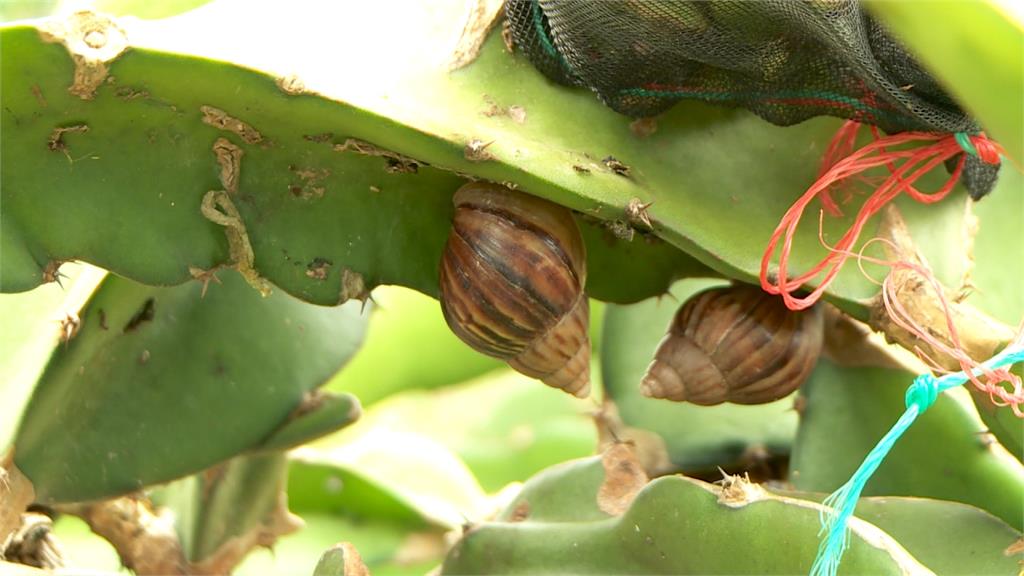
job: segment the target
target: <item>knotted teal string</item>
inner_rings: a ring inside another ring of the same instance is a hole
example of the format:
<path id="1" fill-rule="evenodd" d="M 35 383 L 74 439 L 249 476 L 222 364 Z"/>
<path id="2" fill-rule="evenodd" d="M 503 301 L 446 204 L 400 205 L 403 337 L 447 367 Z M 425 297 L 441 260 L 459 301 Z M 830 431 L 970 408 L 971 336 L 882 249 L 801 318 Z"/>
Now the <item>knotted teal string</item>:
<path id="1" fill-rule="evenodd" d="M 956 141 L 963 150 L 968 154 L 972 156 L 978 156 L 977 150 L 970 138 L 970 134 L 963 132 L 956 132 L 954 135 Z"/>
<path id="2" fill-rule="evenodd" d="M 827 508 L 820 513 L 822 526 L 818 536 L 827 532 L 827 538 L 820 544 L 816 558 L 810 570 L 812 576 L 833 576 L 837 573 L 842 555 L 849 546 L 847 524 L 854 511 L 863 488 L 898 440 L 921 414 L 933 404 L 940 393 L 963 384 L 970 379 L 962 370 L 937 378 L 928 373 L 919 375 L 908 389 L 905 398 L 906 411 L 892 428 L 869 453 L 849 481 L 822 502 Z M 975 377 L 982 375 L 985 371 L 1005 367 L 1024 360 L 1024 347 L 1009 347 L 971 371 Z"/>

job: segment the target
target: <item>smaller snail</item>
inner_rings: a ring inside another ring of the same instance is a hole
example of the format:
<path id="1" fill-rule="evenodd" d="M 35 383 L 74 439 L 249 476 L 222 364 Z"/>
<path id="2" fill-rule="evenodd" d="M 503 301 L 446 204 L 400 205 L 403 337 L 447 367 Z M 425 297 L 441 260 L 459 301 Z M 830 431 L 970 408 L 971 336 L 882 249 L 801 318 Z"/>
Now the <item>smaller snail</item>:
<path id="1" fill-rule="evenodd" d="M 505 360 L 515 370 L 582 398 L 589 393 L 590 342 L 588 334 L 589 310 L 584 288 L 586 280 L 585 249 L 580 232 L 569 210 L 550 202 L 491 183 L 473 182 L 463 186 L 454 194 L 455 216 L 440 266 L 440 299 L 444 316 L 452 331 L 475 350 Z"/>
<path id="2" fill-rule="evenodd" d="M 654 358 L 641 382 L 641 390 L 645 396 L 710 405 L 726 402 L 741 404 L 762 404 L 784 397 L 800 386 L 810 374 L 821 351 L 824 326 L 820 306 L 798 312 L 788 310 L 781 301 L 753 286 L 737 285 L 706 290 L 688 299 L 674 317 L 668 333 L 659 345 Z"/>

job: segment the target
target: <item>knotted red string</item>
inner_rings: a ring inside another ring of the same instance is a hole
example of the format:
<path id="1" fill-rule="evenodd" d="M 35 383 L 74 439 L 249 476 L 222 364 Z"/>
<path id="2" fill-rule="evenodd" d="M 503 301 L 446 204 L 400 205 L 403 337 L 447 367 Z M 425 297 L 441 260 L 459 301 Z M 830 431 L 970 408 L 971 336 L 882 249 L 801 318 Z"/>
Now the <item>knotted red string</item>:
<path id="1" fill-rule="evenodd" d="M 885 309 L 894 323 L 908 331 L 927 344 L 934 350 L 955 359 L 976 388 L 986 393 L 993 404 L 1000 407 L 1009 406 L 1016 417 L 1024 419 L 1024 385 L 1021 378 L 1006 368 L 992 369 L 986 368 L 969 356 L 962 346 L 943 288 L 927 266 L 906 261 L 888 263 L 893 269 L 906 268 L 925 278 L 943 306 L 950 343 L 947 344 L 913 319 L 897 296 L 891 273 L 884 279 L 882 292 Z M 917 355 L 937 373 L 949 373 L 925 354 L 923 350 L 916 348 Z M 1009 346 L 1017 347 L 1024 346 L 1024 323 Z M 985 378 L 985 383 L 973 372 L 980 368 Z"/>
<path id="2" fill-rule="evenodd" d="M 991 369 L 971 358 L 963 348 L 950 305 L 942 286 L 927 264 L 906 260 L 891 261 L 867 256 L 863 253 L 872 242 L 879 242 L 889 245 L 893 253 L 899 253 L 900 248 L 886 238 L 873 238 L 856 253 L 844 252 L 845 257 L 856 258 L 863 274 L 871 281 L 881 285 L 884 308 L 894 323 L 912 334 L 936 351 L 954 359 L 975 387 L 986 394 L 994 405 L 1002 407 L 1009 406 L 1016 417 L 1024 419 L 1024 379 L 1005 368 Z M 950 344 L 935 336 L 933 332 L 920 324 L 907 310 L 898 297 L 898 286 L 892 281 L 894 272 L 899 269 L 911 270 L 919 277 L 925 279 L 943 308 Z M 942 374 L 952 372 L 942 366 L 919 346 L 915 346 L 914 351 L 933 373 Z M 864 261 L 887 267 L 891 270 L 882 282 L 873 279 L 863 267 Z M 1024 347 L 1024 321 L 1022 321 L 1013 340 L 1007 347 Z M 832 252 L 840 252 L 825 242 L 819 226 L 819 240 L 826 249 Z M 980 369 L 984 382 L 974 373 Z"/>
<path id="3" fill-rule="evenodd" d="M 918 202 L 929 204 L 940 201 L 950 193 L 959 179 L 967 155 L 962 155 L 948 180 L 939 190 L 931 193 L 920 192 L 913 184 L 922 176 L 951 158 L 965 151 L 956 135 L 907 132 L 884 137 L 872 126 L 874 141 L 851 153 L 860 123 L 848 120 L 839 131 L 826 152 L 818 180 L 790 207 L 771 236 L 761 262 L 760 279 L 762 288 L 769 293 L 781 295 L 786 306 L 793 311 L 810 307 L 820 298 L 852 253 L 852 249 L 868 220 L 903 191 Z M 875 190 L 860 209 L 854 222 L 826 257 L 810 270 L 793 278 L 789 278 L 788 265 L 795 231 L 806 208 L 816 197 L 821 197 L 824 210 L 837 214 L 839 208 L 826 192 L 834 185 L 878 166 L 886 166 L 891 173 Z M 975 153 L 985 162 L 997 164 L 1003 149 L 983 135 L 968 137 Z M 804 298 L 792 295 L 806 283 L 823 273 L 824 277 L 816 288 Z M 769 267 L 781 238 L 782 242 L 777 272 L 770 276 Z M 910 143 L 930 143 L 925 146 L 896 150 L 888 148 Z"/>

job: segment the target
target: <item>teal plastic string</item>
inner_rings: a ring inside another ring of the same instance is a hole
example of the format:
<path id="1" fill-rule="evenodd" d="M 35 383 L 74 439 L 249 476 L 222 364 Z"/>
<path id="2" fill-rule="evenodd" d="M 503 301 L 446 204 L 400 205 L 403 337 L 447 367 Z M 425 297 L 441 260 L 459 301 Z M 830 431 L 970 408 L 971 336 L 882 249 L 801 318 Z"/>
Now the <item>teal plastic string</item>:
<path id="1" fill-rule="evenodd" d="M 977 150 L 973 143 L 970 139 L 970 135 L 964 132 L 956 132 L 954 135 L 956 141 L 963 150 L 968 154 L 974 156 L 978 156 Z"/>
<path id="2" fill-rule="evenodd" d="M 940 393 L 966 383 L 970 378 L 962 371 L 937 378 L 928 373 L 919 375 L 908 389 L 905 398 L 906 411 L 897 422 L 869 453 L 849 481 L 822 502 L 826 509 L 821 512 L 822 527 L 819 536 L 827 532 L 827 537 L 819 546 L 817 556 L 810 570 L 811 576 L 833 576 L 837 573 L 842 556 L 849 545 L 848 522 L 854 511 L 862 490 L 898 440 L 910 427 L 916 419 L 932 405 Z M 986 371 L 1009 366 L 1024 360 L 1024 348 L 1012 346 L 1007 348 L 971 372 L 976 378 Z"/>

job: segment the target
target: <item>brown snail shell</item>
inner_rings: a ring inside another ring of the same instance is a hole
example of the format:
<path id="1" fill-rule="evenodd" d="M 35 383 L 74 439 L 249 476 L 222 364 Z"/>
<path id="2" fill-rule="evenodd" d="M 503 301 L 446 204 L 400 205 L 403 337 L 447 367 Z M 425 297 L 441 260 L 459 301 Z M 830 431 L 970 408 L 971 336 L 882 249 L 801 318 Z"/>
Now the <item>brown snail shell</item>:
<path id="1" fill-rule="evenodd" d="M 506 360 L 515 370 L 582 398 L 589 393 L 590 344 L 588 335 L 589 309 L 584 290 L 586 280 L 585 249 L 580 232 L 569 210 L 553 203 L 492 183 L 474 182 L 462 186 L 454 195 L 455 215 L 440 267 L 440 299 L 445 319 L 455 334 L 478 352 Z"/>
<path id="2" fill-rule="evenodd" d="M 641 384 L 642 393 L 646 396 L 709 405 L 730 402 L 740 404 L 762 404 L 784 397 L 800 386 L 810 374 L 821 351 L 824 326 L 820 306 L 797 312 L 787 309 L 781 300 L 749 284 L 704 290 L 687 300 L 674 317 L 668 333 L 660 344 Z"/>

